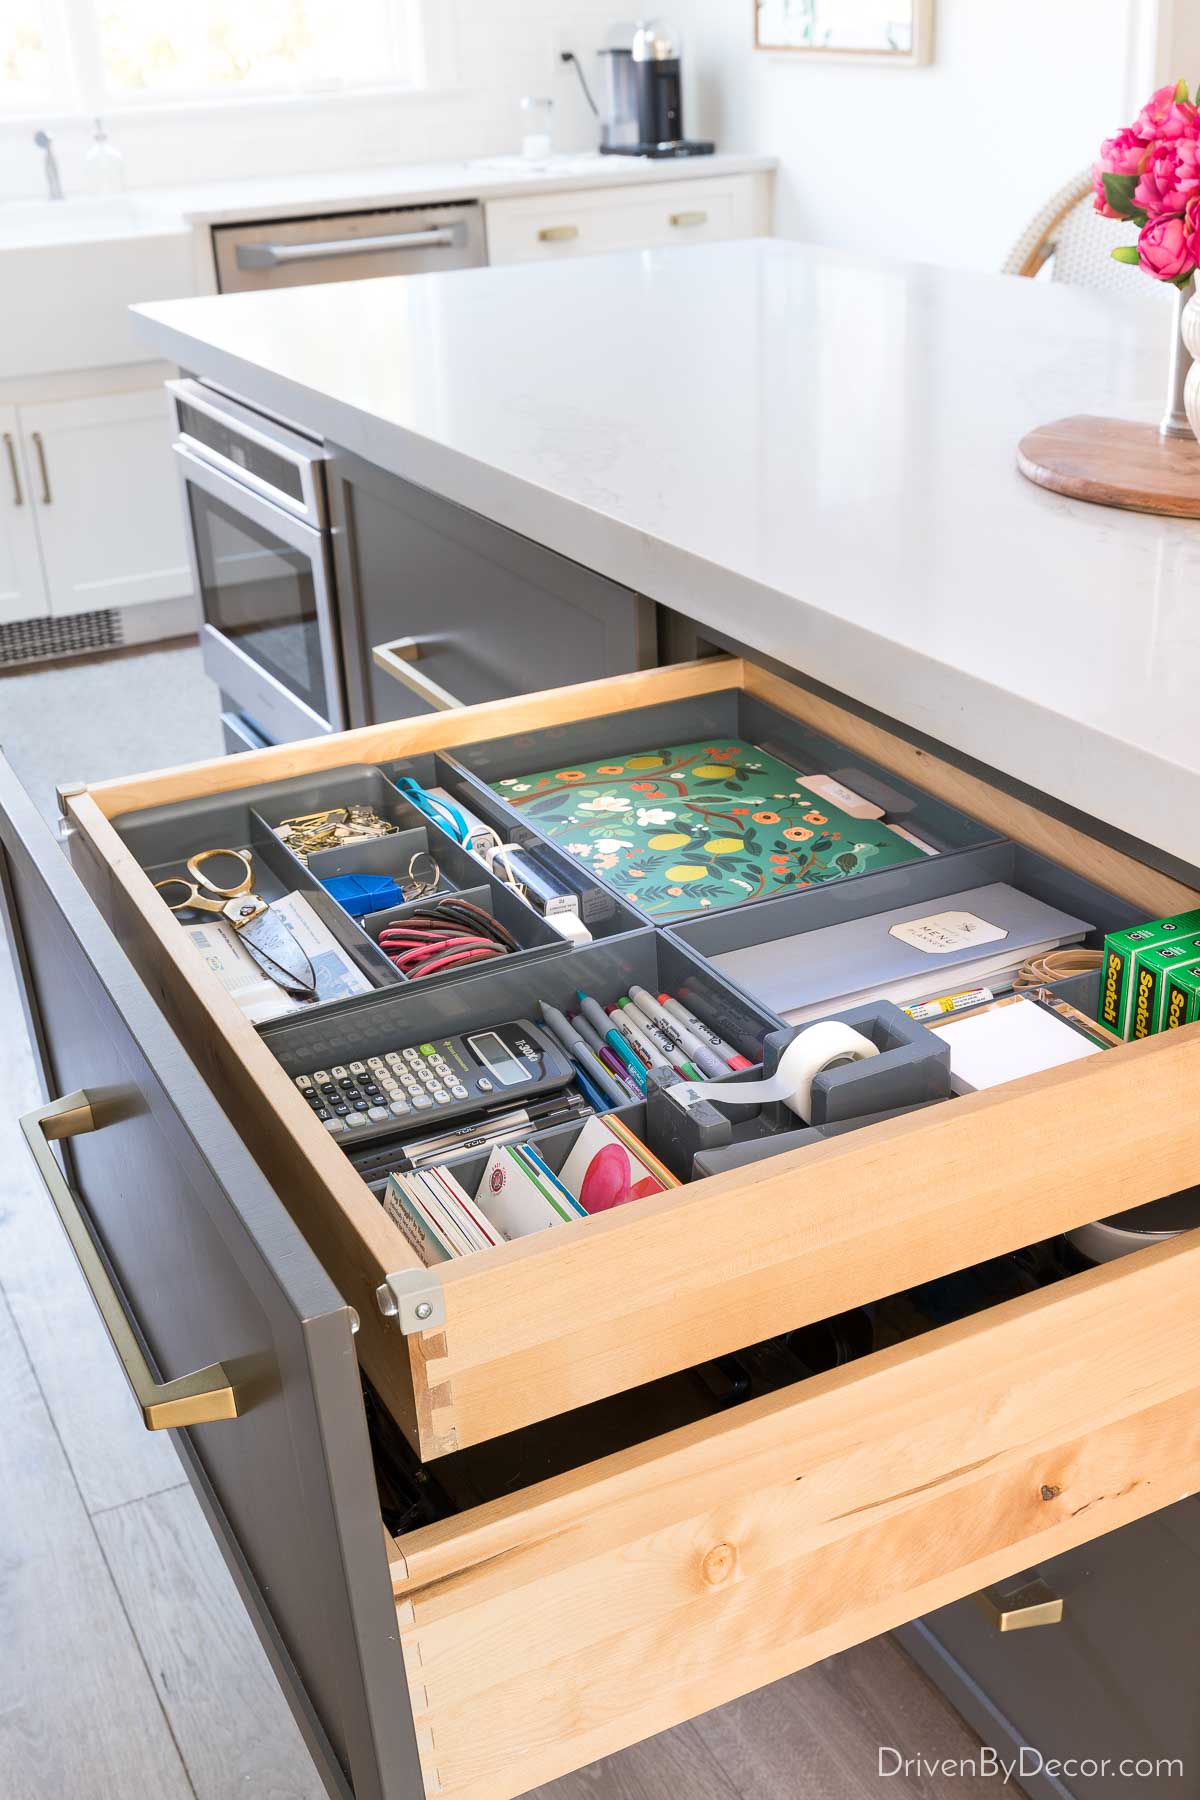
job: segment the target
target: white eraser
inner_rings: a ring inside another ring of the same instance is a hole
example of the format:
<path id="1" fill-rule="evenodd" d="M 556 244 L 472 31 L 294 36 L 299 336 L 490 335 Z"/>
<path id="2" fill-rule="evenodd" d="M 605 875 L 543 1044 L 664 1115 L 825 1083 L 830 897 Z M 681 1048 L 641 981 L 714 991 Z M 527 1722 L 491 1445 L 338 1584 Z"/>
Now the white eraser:
<path id="1" fill-rule="evenodd" d="M 575 912 L 554 912 L 548 911 L 544 916 L 547 923 L 569 942 L 577 946 L 587 945 L 593 943 L 593 935 Z"/>

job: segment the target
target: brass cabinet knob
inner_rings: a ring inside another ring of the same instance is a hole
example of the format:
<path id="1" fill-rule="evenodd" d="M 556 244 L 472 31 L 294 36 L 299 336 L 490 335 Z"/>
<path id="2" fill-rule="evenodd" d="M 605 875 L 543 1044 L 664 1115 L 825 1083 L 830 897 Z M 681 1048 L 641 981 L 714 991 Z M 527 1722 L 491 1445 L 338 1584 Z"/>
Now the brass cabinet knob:
<path id="1" fill-rule="evenodd" d="M 577 225 L 566 224 L 541 228 L 537 235 L 540 242 L 549 243 L 570 241 L 579 237 L 579 229 Z"/>
<path id="2" fill-rule="evenodd" d="M 1007 1632 L 1060 1623 L 1063 1617 L 1064 1603 L 1040 1576 L 1030 1571 L 1024 1571 L 978 1593 L 973 1597 L 998 1631 Z"/>

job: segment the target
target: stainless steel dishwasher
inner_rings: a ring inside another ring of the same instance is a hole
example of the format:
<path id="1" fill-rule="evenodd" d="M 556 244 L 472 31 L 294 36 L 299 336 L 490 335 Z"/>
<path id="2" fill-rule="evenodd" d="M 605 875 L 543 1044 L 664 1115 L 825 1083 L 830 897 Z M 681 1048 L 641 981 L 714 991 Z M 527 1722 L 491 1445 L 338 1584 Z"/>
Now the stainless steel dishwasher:
<path id="1" fill-rule="evenodd" d="M 266 289 L 480 266 L 487 261 L 482 207 L 474 200 L 434 206 L 408 207 L 213 227 L 213 245 L 218 287 L 221 293 Z"/>

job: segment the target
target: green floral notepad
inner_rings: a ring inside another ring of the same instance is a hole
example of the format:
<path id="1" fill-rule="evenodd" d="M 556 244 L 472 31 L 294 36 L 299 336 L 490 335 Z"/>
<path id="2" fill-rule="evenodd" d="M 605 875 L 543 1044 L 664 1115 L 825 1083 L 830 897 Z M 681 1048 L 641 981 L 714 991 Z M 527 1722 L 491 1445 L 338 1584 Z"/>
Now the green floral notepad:
<path id="1" fill-rule="evenodd" d="M 923 851 L 895 833 L 881 820 L 856 818 L 805 789 L 797 772 L 747 742 L 694 743 L 504 779 L 493 789 L 563 851 L 581 861 L 656 920 L 680 917 L 703 909 L 720 908 L 921 858 Z"/>

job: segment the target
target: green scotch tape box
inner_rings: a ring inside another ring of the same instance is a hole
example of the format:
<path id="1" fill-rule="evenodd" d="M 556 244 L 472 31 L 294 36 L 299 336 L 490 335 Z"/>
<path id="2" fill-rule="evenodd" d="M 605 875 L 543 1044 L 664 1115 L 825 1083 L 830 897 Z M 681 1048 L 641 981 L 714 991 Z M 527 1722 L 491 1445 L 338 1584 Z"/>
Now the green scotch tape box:
<path id="1" fill-rule="evenodd" d="M 1194 910 L 1111 933 L 1106 936 L 1101 976 L 1100 1021 L 1123 1038 L 1133 1037 L 1134 994 L 1137 968 L 1145 954 L 1175 939 L 1200 934 L 1200 910 Z"/>
<path id="2" fill-rule="evenodd" d="M 1168 985 L 1172 973 L 1200 964 L 1200 935 L 1193 934 L 1170 941 L 1139 956 L 1136 964 L 1131 1025 L 1126 1036 L 1137 1039 L 1156 1034 L 1164 1028 Z"/>
<path id="3" fill-rule="evenodd" d="M 1175 969 L 1168 974 L 1162 1012 L 1162 1030 L 1169 1030 L 1200 1020 L 1200 964 Z"/>

